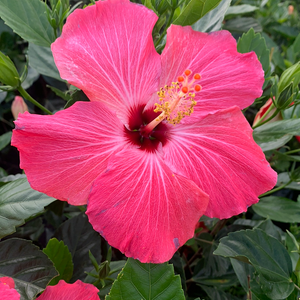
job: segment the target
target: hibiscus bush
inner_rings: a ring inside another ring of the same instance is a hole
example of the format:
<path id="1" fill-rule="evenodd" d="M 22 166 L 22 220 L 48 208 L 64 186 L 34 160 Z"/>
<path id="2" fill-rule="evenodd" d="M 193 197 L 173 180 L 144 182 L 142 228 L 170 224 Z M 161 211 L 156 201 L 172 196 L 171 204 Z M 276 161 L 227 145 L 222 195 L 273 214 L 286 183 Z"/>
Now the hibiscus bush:
<path id="1" fill-rule="evenodd" d="M 212 299 L 233 300 L 300 299 L 300 164 L 300 5 L 298 1 L 269 0 L 84 0 L 0 0 L 0 296 L 0 300 L 83 300 L 87 299 L 126 300 Z"/>

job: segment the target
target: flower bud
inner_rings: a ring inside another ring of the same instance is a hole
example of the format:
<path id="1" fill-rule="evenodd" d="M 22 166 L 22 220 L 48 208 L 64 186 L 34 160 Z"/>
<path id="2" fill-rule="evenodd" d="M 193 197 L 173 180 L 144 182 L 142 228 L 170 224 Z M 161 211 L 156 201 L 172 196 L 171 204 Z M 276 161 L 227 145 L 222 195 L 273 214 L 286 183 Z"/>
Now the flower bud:
<path id="1" fill-rule="evenodd" d="M 260 109 L 256 115 L 255 118 L 253 122 L 253 125 L 254 127 L 263 116 L 265 114 L 272 104 L 272 99 L 270 98 Z M 278 114 L 272 119 L 268 122 L 273 122 L 277 121 L 282 120 L 282 118 L 281 114 Z M 267 115 L 264 119 L 265 120 L 266 120 L 273 115 L 276 110 L 275 106 Z"/>
<path id="2" fill-rule="evenodd" d="M 283 72 L 278 83 L 278 92 L 281 93 L 289 86 L 292 81 L 293 83 L 293 85 L 292 86 L 294 90 L 298 85 L 300 82 L 300 61 L 295 64 L 287 69 Z"/>
<path id="3" fill-rule="evenodd" d="M 14 88 L 17 88 L 20 84 L 19 75 L 13 63 L 8 56 L 4 55 L 1 51 L 0 53 L 0 80 L 3 84 L 8 85 Z"/>
<path id="4" fill-rule="evenodd" d="M 107 261 L 105 261 L 101 263 L 99 267 L 99 277 L 100 279 L 104 279 L 109 276 L 110 269 L 109 262 Z"/>
<path id="5" fill-rule="evenodd" d="M 289 82 L 291 83 L 285 87 L 283 91 L 279 94 L 278 98 L 275 99 L 275 106 L 280 110 L 286 109 L 286 108 L 290 106 L 293 101 L 294 96 L 293 89 L 293 82 Z"/>
<path id="6" fill-rule="evenodd" d="M 13 116 L 15 120 L 18 118 L 19 113 L 25 113 L 23 112 L 28 111 L 28 107 L 24 101 L 22 97 L 18 96 L 16 96 L 12 103 L 11 109 Z"/>
<path id="7" fill-rule="evenodd" d="M 293 5 L 289 5 L 288 8 L 288 14 L 291 15 L 293 14 L 294 10 L 294 6 Z"/>

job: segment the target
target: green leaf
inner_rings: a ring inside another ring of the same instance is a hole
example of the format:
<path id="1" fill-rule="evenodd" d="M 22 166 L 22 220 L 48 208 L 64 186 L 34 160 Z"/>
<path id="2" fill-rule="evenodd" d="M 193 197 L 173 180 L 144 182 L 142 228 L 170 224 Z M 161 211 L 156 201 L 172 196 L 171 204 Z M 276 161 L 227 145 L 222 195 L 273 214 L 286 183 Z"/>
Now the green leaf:
<path id="1" fill-rule="evenodd" d="M 299 223 L 300 221 L 300 203 L 291 200 L 286 198 L 278 197 L 274 196 L 265 197 L 260 199 L 258 203 L 252 206 L 253 210 L 258 214 L 266 218 L 270 218 L 272 220 L 285 223 L 294 223 L 292 222 Z"/>
<path id="2" fill-rule="evenodd" d="M 291 279 L 291 283 L 288 285 L 284 282 L 273 282 L 267 281 L 263 276 L 259 276 L 261 277 L 257 278 L 257 283 L 259 284 L 259 288 L 252 283 L 251 290 L 257 291 L 261 291 L 262 294 L 273 300 L 278 299 L 285 299 L 293 292 L 294 288 L 294 284 Z"/>
<path id="3" fill-rule="evenodd" d="M 37 286 L 37 285 L 30 283 L 14 278 L 15 285 L 15 289 L 17 290 L 21 297 L 21 300 L 30 300 L 35 299 L 35 296 L 40 293 L 43 292 L 44 289 Z M 1 277 L 4 274 L 0 274 Z"/>
<path id="4" fill-rule="evenodd" d="M 48 196 L 32 189 L 28 183 L 27 179 L 18 179 L 14 181 L 6 184 L 0 188 L 0 238 L 12 233 L 15 232 L 15 227 L 24 224 L 26 219 L 35 215 L 43 211 L 44 207 L 56 200 Z"/>
<path id="5" fill-rule="evenodd" d="M 261 24 L 260 24 L 258 20 L 250 17 L 239 17 L 227 21 L 224 26 L 224 28 L 232 32 L 243 33 L 247 32 L 252 28 L 253 28 L 255 32 L 261 32 L 262 30 Z"/>
<path id="6" fill-rule="evenodd" d="M 256 136 L 255 140 L 256 142 L 261 148 L 264 152 L 267 151 L 279 148 L 283 146 L 292 139 L 293 135 L 287 134 L 286 134 L 281 137 L 270 139 L 270 141 L 264 142 L 256 141 L 256 137 L 258 139 Z"/>
<path id="7" fill-rule="evenodd" d="M 89 100 L 86 95 L 85 95 L 83 91 L 79 90 L 75 90 L 75 91 L 71 93 L 73 94 L 69 94 L 70 98 L 67 102 L 65 106 L 64 105 L 64 109 L 65 109 L 73 105 L 75 102 L 80 101 L 89 101 Z"/>
<path id="8" fill-rule="evenodd" d="M 178 275 L 174 275 L 173 266 L 166 263 L 162 264 L 143 264 L 136 260 L 129 258 L 124 268 L 118 276 L 117 280 L 115 281 L 109 295 L 104 299 L 109 300 L 117 300 L 121 299 L 140 300 L 163 299 L 184 300 L 185 298 L 181 285 L 180 278 Z"/>
<path id="9" fill-rule="evenodd" d="M 278 25 L 271 28 L 274 30 L 278 33 L 287 38 L 296 38 L 299 33 L 299 29 L 298 31 L 295 27 L 292 27 L 284 25 Z"/>
<path id="10" fill-rule="evenodd" d="M 51 261 L 37 246 L 33 245 L 31 241 L 24 240 L 16 238 L 13 238 L 0 242 L 0 276 L 7 276 L 11 277 L 15 280 L 19 280 L 27 283 L 31 283 L 40 288 L 44 289 L 50 280 L 54 277 L 58 275 Z"/>
<path id="11" fill-rule="evenodd" d="M 295 63 L 295 62 L 300 55 L 299 48 L 300 50 L 300 34 L 298 34 L 298 35 L 294 42 L 287 50 L 287 56 L 288 58 L 291 63 Z"/>
<path id="12" fill-rule="evenodd" d="M 0 138 L 0 151 L 5 148 L 8 144 L 10 144 L 11 141 L 12 131 L 8 131 L 10 132 L 7 132 L 1 135 Z"/>
<path id="13" fill-rule="evenodd" d="M 281 110 L 281 114 L 283 118 L 284 119 L 291 119 L 300 118 L 300 106 L 299 104 L 297 105 L 293 105 L 293 106 L 286 109 L 282 111 Z"/>
<path id="14" fill-rule="evenodd" d="M 29 239 L 35 242 L 38 242 L 39 239 L 42 234 L 44 233 L 45 227 L 42 216 L 40 216 L 38 217 L 33 219 L 27 222 L 26 223 L 26 224 L 22 226 L 17 228 L 16 233 L 12 236 L 25 239 Z"/>
<path id="15" fill-rule="evenodd" d="M 295 135 L 300 135 L 300 119 L 295 119 L 291 120 L 283 120 L 265 124 L 253 130 L 253 137 L 256 143 L 261 147 L 263 151 L 266 151 L 276 149 L 282 146 L 287 142 Z"/>
<path id="16" fill-rule="evenodd" d="M 51 280 L 50 285 L 55 285 L 60 281 L 58 280 L 63 280 L 67 282 L 72 278 L 73 272 L 73 266 L 72 255 L 67 247 L 62 240 L 60 242 L 55 238 L 51 238 L 53 239 L 50 239 L 47 245 L 43 250 L 43 251 L 53 263 L 54 267 L 55 267 L 59 274 L 60 275 L 56 277 Z"/>
<path id="17" fill-rule="evenodd" d="M 273 151 L 274 161 L 276 160 L 283 161 L 295 161 L 300 162 L 300 156 L 298 155 L 287 155 L 278 151 Z"/>
<path id="18" fill-rule="evenodd" d="M 279 241 L 283 243 L 284 242 L 286 237 L 286 233 L 285 233 L 269 219 L 267 219 L 262 221 L 254 227 L 262 230 L 267 234 L 275 238 Z"/>
<path id="19" fill-rule="evenodd" d="M 253 277 L 254 270 L 253 266 L 247 263 L 231 258 L 230 260 L 237 277 L 241 285 L 242 286 L 246 293 L 248 293 L 249 289 L 249 284 L 248 281 L 250 280 L 248 279 Z"/>
<path id="20" fill-rule="evenodd" d="M 294 88 L 299 84 L 300 80 L 300 62 L 298 62 L 292 66 L 284 71 L 282 74 L 278 83 L 278 92 L 281 93 L 286 87 L 290 85 L 291 82 L 293 82 L 293 86 Z"/>
<path id="21" fill-rule="evenodd" d="M 224 283 L 224 286 L 229 286 L 232 282 L 232 277 L 226 275 L 229 273 L 230 263 L 227 259 L 213 254 L 217 247 L 218 236 L 214 242 L 212 236 L 208 233 L 203 233 L 198 236 L 199 239 L 198 243 L 202 250 L 203 254 L 202 255 L 204 259 L 198 263 L 194 271 L 194 274 L 192 280 L 195 282 L 206 284 L 210 284 L 210 285 L 214 282 L 219 285 Z"/>
<path id="22" fill-rule="evenodd" d="M 2 101 L 3 102 L 5 99 L 7 95 L 7 92 L 5 91 L 0 90 L 0 105 Z"/>
<path id="23" fill-rule="evenodd" d="M 50 47 L 51 43 L 55 41 L 55 37 L 53 29 L 49 23 L 45 11 L 45 3 L 39 0 L 0 0 L 0 17 L 4 20 L 6 24 L 10 27 L 19 35 L 25 40 L 38 45 L 46 47 Z"/>
<path id="24" fill-rule="evenodd" d="M 46 47 L 39 46 L 29 43 L 28 53 L 29 61 L 29 65 L 41 74 L 54 78 L 58 80 L 63 81 L 60 76 L 59 72 L 55 64 L 51 49 Z"/>
<path id="25" fill-rule="evenodd" d="M 73 276 L 70 282 L 74 282 L 78 279 L 83 280 L 87 275 L 83 272 L 88 272 L 94 269 L 92 264 L 89 258 L 89 251 L 91 251 L 99 263 L 101 260 L 101 238 L 99 234 L 95 231 L 93 229 L 89 222 L 87 217 L 83 212 L 78 215 L 70 219 L 65 222 L 60 226 L 54 236 L 59 240 L 63 240 L 67 246 L 72 255 L 74 265 L 74 269 Z"/>
<path id="26" fill-rule="evenodd" d="M 4 33 L 2 32 L 7 32 L 11 34 L 13 34 L 13 30 L 5 24 L 3 20 L 1 18 L 0 21 L 0 34 Z"/>
<path id="27" fill-rule="evenodd" d="M 286 246 L 290 255 L 293 267 L 293 270 L 295 270 L 299 259 L 299 245 L 297 241 L 295 236 L 290 232 L 287 230 L 285 231 L 287 232 L 286 239 Z"/>
<path id="28" fill-rule="evenodd" d="M 251 292 L 253 300 L 273 300 L 275 299 L 271 299 L 267 296 L 266 295 L 262 289 L 262 285 L 261 285 L 254 280 L 250 282 Z"/>
<path id="29" fill-rule="evenodd" d="M 183 258 L 176 252 L 175 253 L 172 258 L 169 262 L 169 263 L 173 265 L 175 273 L 179 275 L 180 275 L 183 291 L 184 289 L 185 293 L 187 288 L 186 283 L 186 279 L 184 267 L 185 263 Z"/>
<path id="30" fill-rule="evenodd" d="M 249 277 L 250 279 L 250 285 L 252 297 L 251 299 L 256 300 L 267 300 L 282 299 L 280 292 L 278 299 L 276 296 L 277 293 L 276 288 L 282 284 L 266 282 L 262 277 L 255 276 L 254 268 L 250 265 L 246 263 L 239 261 L 235 259 L 230 259 L 234 269 L 239 279 L 241 284 L 246 292 L 248 293 L 249 289 Z M 258 279 L 259 283 L 256 281 Z"/>
<path id="31" fill-rule="evenodd" d="M 191 0 L 184 8 L 180 14 L 173 22 L 173 24 L 184 26 L 193 24 L 214 8 L 216 8 L 221 1 L 222 0 Z"/>
<path id="32" fill-rule="evenodd" d="M 283 173 L 278 174 L 278 178 L 277 181 L 276 186 L 280 186 L 284 184 L 285 184 L 290 181 L 290 177 L 288 173 L 287 172 L 283 172 Z M 300 182 L 293 182 L 289 184 L 284 188 L 295 190 L 300 190 Z"/>
<path id="33" fill-rule="evenodd" d="M 27 89 L 39 78 L 40 74 L 34 69 L 30 67 L 28 69 L 28 73 L 26 78 L 23 82 L 22 85 L 23 89 Z"/>
<path id="34" fill-rule="evenodd" d="M 233 294 L 225 293 L 225 292 L 221 290 L 216 287 L 211 287 L 203 285 L 199 285 L 206 293 L 211 300 L 238 300 L 241 298 L 238 298 L 232 295 Z"/>
<path id="35" fill-rule="evenodd" d="M 0 182 L 2 178 L 7 176 L 8 174 L 4 169 L 0 167 Z"/>
<path id="36" fill-rule="evenodd" d="M 269 77 L 270 73 L 270 62 L 269 60 L 270 52 L 266 45 L 266 43 L 263 37 L 259 33 L 255 33 L 252 27 L 247 33 L 243 34 L 243 36 L 238 40 L 237 47 L 238 52 L 242 53 L 246 53 L 252 51 L 254 51 L 262 65 L 264 71 L 265 77 L 265 78 Z"/>
<path id="37" fill-rule="evenodd" d="M 202 32 L 209 32 L 216 31 L 221 29 L 223 20 L 224 20 L 225 14 L 229 6 L 230 6 L 231 0 L 223 0 L 217 7 L 208 12 L 208 13 L 195 23 L 192 26 L 194 30 Z"/>
<path id="38" fill-rule="evenodd" d="M 231 272 L 222 276 L 214 277 L 205 277 L 205 276 L 201 278 L 194 277 L 193 276 L 192 281 L 197 283 L 200 284 L 212 286 L 215 286 L 222 289 L 231 287 L 237 284 L 238 282 L 238 280 L 234 272 L 232 270 Z"/>
<path id="39" fill-rule="evenodd" d="M 0 51 L 0 81 L 7 86 L 1 89 L 6 88 L 6 90 L 10 90 L 17 89 L 21 83 L 20 80 L 18 72 L 14 64 L 10 58 Z"/>
<path id="40" fill-rule="evenodd" d="M 263 231 L 259 229 L 255 229 L 253 230 L 242 230 L 238 232 L 231 233 L 226 237 L 222 238 L 218 247 L 214 254 L 237 259 L 251 264 L 255 268 L 256 272 L 260 274 L 265 286 L 272 286 L 271 290 L 268 290 L 268 294 L 272 294 L 273 290 L 276 290 L 276 294 L 281 293 L 281 298 L 273 298 L 276 299 L 282 299 L 288 296 L 294 290 L 294 285 L 290 277 L 292 276 L 292 263 L 289 254 L 283 245 L 276 239 L 268 235 Z"/>
<path id="41" fill-rule="evenodd" d="M 10 175 L 3 177 L 0 178 L 0 186 L 1 186 L 7 183 L 18 179 L 25 178 L 26 178 L 26 175 L 24 174 L 18 174 L 14 175 Z"/>
<path id="42" fill-rule="evenodd" d="M 154 12 L 159 16 L 159 14 L 155 7 L 155 5 L 153 4 L 156 4 L 151 2 L 153 1 L 149 0 L 142 0 L 142 4 Z"/>
<path id="43" fill-rule="evenodd" d="M 279 67 L 283 70 L 286 68 L 284 62 L 283 58 L 281 55 L 281 49 L 266 33 L 262 32 L 262 35 L 265 40 L 267 46 L 270 51 L 270 54 L 272 51 L 272 61 L 275 65 Z"/>
<path id="44" fill-rule="evenodd" d="M 231 15 L 239 15 L 253 12 L 259 9 L 258 7 L 246 4 L 241 4 L 243 5 L 238 5 L 229 7 L 229 8 L 226 13 L 226 16 Z"/>

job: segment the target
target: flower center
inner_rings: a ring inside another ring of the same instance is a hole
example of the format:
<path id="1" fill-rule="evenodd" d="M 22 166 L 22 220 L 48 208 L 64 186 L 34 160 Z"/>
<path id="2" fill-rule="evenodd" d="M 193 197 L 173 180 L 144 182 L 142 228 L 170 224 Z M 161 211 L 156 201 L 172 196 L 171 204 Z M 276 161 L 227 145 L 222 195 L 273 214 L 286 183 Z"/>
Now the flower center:
<path id="1" fill-rule="evenodd" d="M 125 136 L 131 144 L 136 146 L 140 149 L 146 151 L 152 152 L 156 150 L 161 143 L 163 147 L 168 141 L 169 135 L 169 127 L 171 126 L 163 122 L 159 124 L 150 132 L 146 134 L 144 132 L 144 128 L 154 119 L 159 115 L 150 109 L 145 110 L 144 104 L 142 105 L 131 109 L 129 119 L 128 126 L 124 127 L 124 132 Z"/>
<path id="2" fill-rule="evenodd" d="M 183 75 L 179 76 L 177 82 L 173 82 L 172 85 L 163 87 L 158 91 L 159 103 L 155 103 L 155 110 L 147 109 L 146 111 L 144 106 L 134 107 L 130 112 L 130 114 L 128 126 L 124 127 L 124 133 L 130 143 L 138 147 L 142 150 L 152 152 L 157 150 L 160 144 L 163 146 L 168 142 L 169 136 L 170 124 L 175 125 L 179 123 L 185 116 L 189 116 L 193 112 L 193 108 L 196 104 L 195 98 L 195 94 L 201 91 L 202 87 L 197 83 L 201 78 L 200 74 L 196 73 L 193 75 L 191 70 L 186 70 Z M 167 122 L 162 122 L 164 120 Z"/>
<path id="3" fill-rule="evenodd" d="M 160 89 L 157 94 L 158 94 L 160 103 L 155 103 L 155 107 L 154 112 L 161 112 L 161 114 L 157 117 L 144 128 L 144 132 L 147 133 L 151 132 L 158 124 L 164 120 L 171 124 L 175 125 L 179 123 L 185 116 L 189 116 L 194 111 L 194 107 L 196 104 L 195 98 L 195 94 L 201 91 L 202 87 L 197 83 L 201 78 L 201 74 L 195 73 L 193 76 L 191 70 L 186 70 L 182 75 L 178 77 L 177 82 L 173 82 L 170 86 L 167 85 Z"/>

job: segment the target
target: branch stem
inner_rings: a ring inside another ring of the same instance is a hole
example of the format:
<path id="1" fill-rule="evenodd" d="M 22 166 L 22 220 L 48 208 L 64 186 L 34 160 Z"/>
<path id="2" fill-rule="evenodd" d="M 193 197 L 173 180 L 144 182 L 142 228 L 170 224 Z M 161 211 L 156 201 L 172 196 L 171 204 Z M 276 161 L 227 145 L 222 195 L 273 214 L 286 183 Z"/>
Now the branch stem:
<path id="1" fill-rule="evenodd" d="M 52 115 L 52 112 L 51 112 L 46 108 L 34 99 L 24 90 L 22 86 L 21 85 L 18 89 L 18 90 L 20 93 L 24 98 L 32 103 L 46 113 L 50 115 Z"/>
<path id="2" fill-rule="evenodd" d="M 280 190 L 284 188 L 292 182 L 293 182 L 293 180 L 289 180 L 288 182 L 274 189 L 260 195 L 259 198 L 269 195 Z"/>

